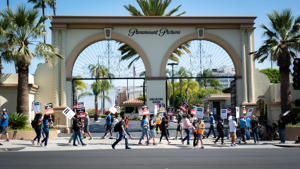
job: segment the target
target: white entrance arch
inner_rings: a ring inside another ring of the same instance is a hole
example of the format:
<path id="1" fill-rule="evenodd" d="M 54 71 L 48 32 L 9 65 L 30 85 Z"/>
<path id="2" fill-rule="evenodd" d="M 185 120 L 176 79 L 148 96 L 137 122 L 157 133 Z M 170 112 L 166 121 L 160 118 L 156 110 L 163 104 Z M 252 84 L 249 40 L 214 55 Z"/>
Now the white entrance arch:
<path id="1" fill-rule="evenodd" d="M 76 59 L 82 50 L 92 43 L 102 40 L 111 39 L 126 43 L 137 51 L 141 57 L 144 63 L 146 71 L 147 105 L 152 110 L 155 101 L 166 103 L 166 95 L 165 90 L 166 86 L 165 79 L 165 70 L 168 57 L 173 50 L 181 44 L 190 40 L 201 39 L 211 41 L 224 48 L 231 58 L 235 67 L 237 78 L 236 84 L 237 90 L 237 105 L 255 104 L 256 100 L 255 93 L 254 62 L 253 57 L 250 53 L 254 51 L 254 36 L 253 34 L 255 17 L 171 17 L 161 16 L 145 17 L 123 16 L 51 16 L 52 32 L 52 44 L 56 46 L 60 49 L 60 53 L 65 56 L 65 60 L 57 60 L 53 65 L 48 74 L 41 73 L 35 78 L 40 82 L 39 87 L 38 96 L 42 99 L 47 96 L 47 102 L 52 102 L 55 107 L 62 107 L 71 106 L 71 82 L 72 68 Z M 46 75 L 54 82 L 46 83 L 41 80 Z M 50 90 L 44 90 L 41 88 L 47 88 Z"/>

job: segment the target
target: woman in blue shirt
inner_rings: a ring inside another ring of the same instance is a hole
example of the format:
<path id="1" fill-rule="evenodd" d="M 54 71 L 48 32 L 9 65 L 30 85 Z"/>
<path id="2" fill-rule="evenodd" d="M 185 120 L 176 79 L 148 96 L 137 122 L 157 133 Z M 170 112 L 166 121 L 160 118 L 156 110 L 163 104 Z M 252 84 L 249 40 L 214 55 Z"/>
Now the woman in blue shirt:
<path id="1" fill-rule="evenodd" d="M 46 115 L 45 113 L 43 120 L 43 129 L 42 129 L 45 134 L 45 137 L 42 141 L 40 145 L 41 145 L 42 147 L 44 142 L 44 146 L 48 146 L 47 145 L 49 134 L 49 117 L 50 119 L 49 115 Z"/>
<path id="2" fill-rule="evenodd" d="M 9 141 L 8 132 L 7 134 L 8 121 L 9 117 L 8 116 L 7 111 L 8 110 L 4 109 L 3 108 L 0 122 L 0 137 L 1 139 L 2 135 L 5 135 L 6 137 L 6 141 Z"/>

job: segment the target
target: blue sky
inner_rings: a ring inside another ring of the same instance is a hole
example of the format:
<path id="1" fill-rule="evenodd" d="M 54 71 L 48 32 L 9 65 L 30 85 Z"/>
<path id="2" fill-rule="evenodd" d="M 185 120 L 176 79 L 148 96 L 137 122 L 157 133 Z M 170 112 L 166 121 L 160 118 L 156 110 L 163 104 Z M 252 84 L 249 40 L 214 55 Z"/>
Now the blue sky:
<path id="1" fill-rule="evenodd" d="M 274 10 L 280 10 L 288 8 L 292 10 L 294 16 L 300 16 L 300 0 L 211 0 L 207 1 L 201 0 L 173 0 L 170 7 L 173 8 L 181 4 L 180 11 L 186 11 L 185 16 L 257 16 L 255 27 L 257 27 L 255 31 L 255 50 L 263 43 L 262 30 L 259 25 L 263 24 L 268 24 L 268 20 L 266 14 L 270 13 Z M 136 0 L 57 0 L 57 15 L 85 15 L 108 16 L 128 16 L 129 14 L 123 6 L 129 4 L 137 5 Z M 10 73 L 15 72 L 14 65 L 5 63 L 3 71 L 5 73 Z M 10 4 L 11 8 L 15 8 L 19 4 L 26 4 L 27 0 L 10 0 Z M 34 59 L 30 68 L 30 73 L 34 74 L 37 64 L 44 61 L 40 59 Z M 263 68 L 270 67 L 270 63 L 266 62 L 261 64 L 256 63 L 256 68 Z M 6 0 L 0 0 L 0 9 L 2 10 L 6 8 Z M 47 35 L 47 42 L 51 43 L 51 32 L 48 28 Z M 47 9 L 45 14 L 52 15 L 52 9 Z M 49 21 L 46 26 L 49 27 Z M 30 3 L 28 6 L 32 6 Z"/>

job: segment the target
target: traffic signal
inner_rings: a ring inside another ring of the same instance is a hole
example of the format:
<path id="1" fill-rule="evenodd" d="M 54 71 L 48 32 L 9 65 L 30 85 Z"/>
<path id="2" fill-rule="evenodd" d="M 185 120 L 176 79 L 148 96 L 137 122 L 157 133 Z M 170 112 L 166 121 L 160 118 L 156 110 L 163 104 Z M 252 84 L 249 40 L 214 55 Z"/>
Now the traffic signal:
<path id="1" fill-rule="evenodd" d="M 293 88 L 296 90 L 300 90 L 300 58 L 295 58 L 293 64 L 294 65 L 293 70 Z"/>

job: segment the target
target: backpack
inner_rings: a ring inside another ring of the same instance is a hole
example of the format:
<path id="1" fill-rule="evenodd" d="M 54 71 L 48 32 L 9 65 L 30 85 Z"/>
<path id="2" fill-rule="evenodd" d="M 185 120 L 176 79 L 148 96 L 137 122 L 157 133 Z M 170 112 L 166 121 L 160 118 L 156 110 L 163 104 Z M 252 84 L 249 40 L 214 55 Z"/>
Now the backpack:
<path id="1" fill-rule="evenodd" d="M 122 126 L 122 121 L 119 121 L 114 127 L 114 132 L 118 132 L 122 130 L 121 124 Z"/>
<path id="2" fill-rule="evenodd" d="M 36 120 L 32 120 L 31 125 L 34 129 L 35 128 L 37 127 L 37 124 Z"/>

